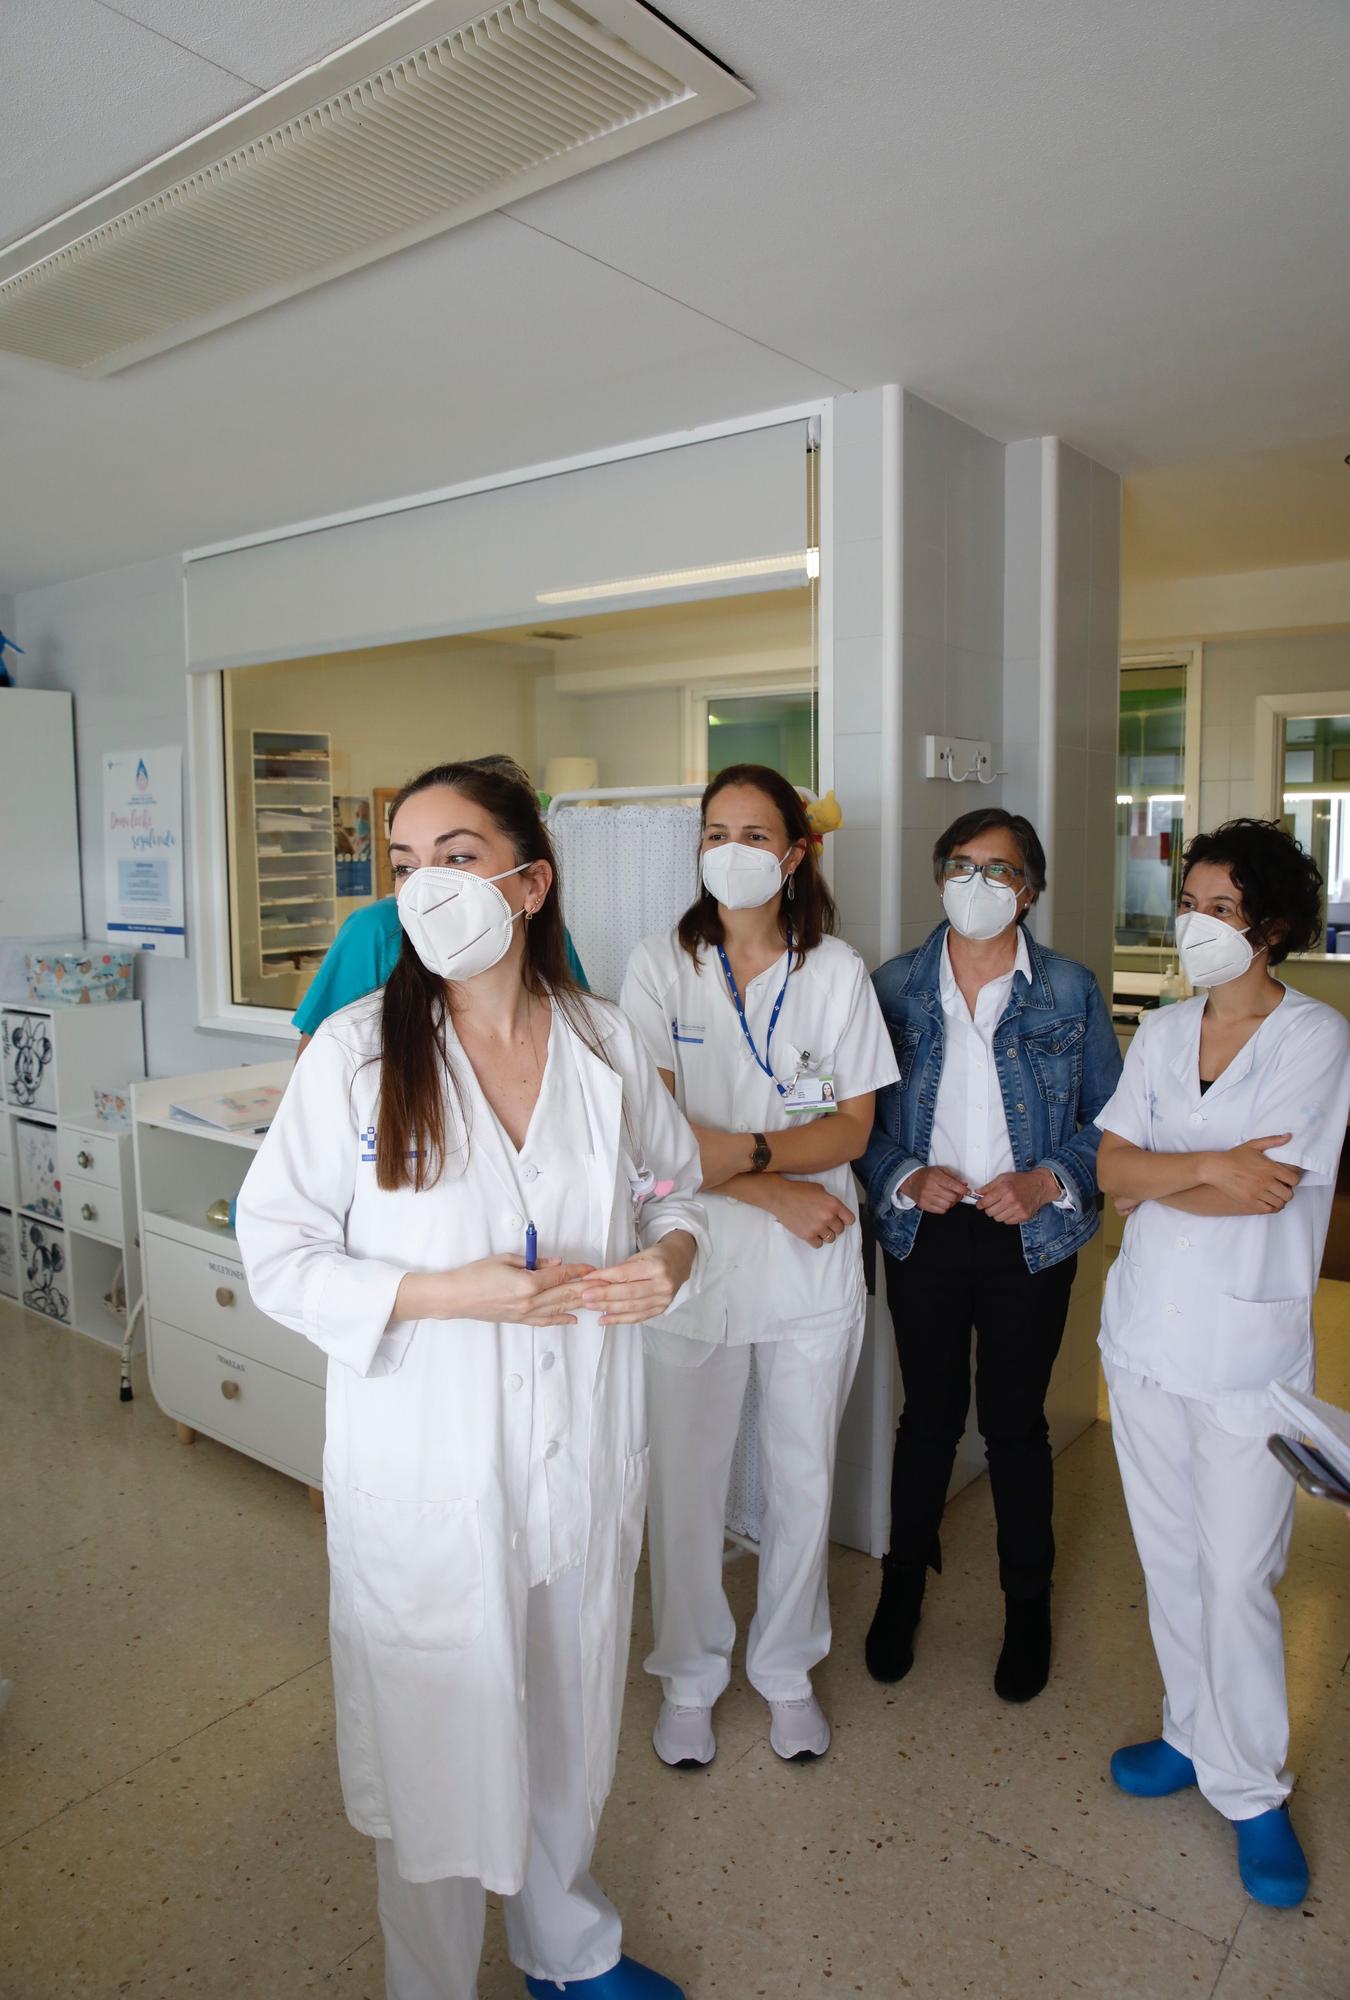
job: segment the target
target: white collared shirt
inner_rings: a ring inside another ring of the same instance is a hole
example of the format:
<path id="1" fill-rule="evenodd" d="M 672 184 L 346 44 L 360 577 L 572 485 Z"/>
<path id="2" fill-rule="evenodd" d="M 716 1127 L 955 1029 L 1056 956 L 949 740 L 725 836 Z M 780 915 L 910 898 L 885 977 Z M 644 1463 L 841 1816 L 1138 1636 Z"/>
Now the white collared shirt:
<path id="1" fill-rule="evenodd" d="M 1014 965 L 980 989 L 973 1016 L 959 987 L 950 960 L 950 930 L 944 938 L 939 963 L 939 994 L 944 1017 L 943 1065 L 937 1093 L 928 1164 L 955 1171 L 977 1191 L 998 1175 L 1017 1171 L 1000 1085 L 994 1046 L 995 1031 L 1006 1010 L 1016 974 L 1031 982 L 1031 963 L 1025 931 L 1018 924 Z M 904 1211 L 916 1205 L 899 1184 L 893 1197 L 896 1208 Z M 1065 1190 L 1055 1207 L 1076 1209 L 1072 1195 Z M 973 1206 L 977 1198 L 973 1192 L 962 1199 Z"/>
<path id="2" fill-rule="evenodd" d="M 1177 1394 L 1208 1401 L 1262 1403 L 1273 1379 L 1311 1388 L 1313 1357 L 1311 1307 L 1329 1223 L 1337 1168 L 1350 1108 L 1350 1025 L 1331 1007 L 1287 987 L 1283 999 L 1203 1095 L 1200 1090 L 1199 1045 L 1206 995 L 1144 1014 L 1129 1049 L 1120 1083 L 1095 1123 L 1130 1143 L 1157 1153 L 1231 1149 L 1251 1139 L 1290 1132 L 1292 1141 L 1266 1155 L 1303 1170 L 1292 1199 L 1275 1215 L 1195 1217 L 1151 1200 L 1132 1211 L 1106 1287 L 1100 1344 L 1105 1362 Z"/>
<path id="3" fill-rule="evenodd" d="M 631 955 L 620 999 L 658 1068 L 674 1074 L 676 1102 L 691 1122 L 746 1135 L 779 1132 L 804 1120 L 788 1112 L 775 1081 L 831 1078 L 836 1104 L 880 1089 L 899 1077 L 894 1052 L 874 988 L 858 952 L 838 938 L 826 936 L 789 975 L 786 952 L 750 983 L 742 998 L 749 1032 L 763 1055 L 775 1004 L 784 997 L 769 1053 L 773 1077 L 766 1076 L 747 1042 L 715 948 L 704 947 L 696 964 L 672 932 L 648 938 Z M 657 1324 L 698 1340 L 739 1344 L 848 1329 L 866 1308 L 860 1230 L 853 1226 L 819 1249 L 803 1243 L 764 1210 L 711 1190 L 703 1193 L 713 1250 L 699 1296 Z M 819 1182 L 857 1215 L 858 1196 L 848 1164 L 797 1177 Z"/>

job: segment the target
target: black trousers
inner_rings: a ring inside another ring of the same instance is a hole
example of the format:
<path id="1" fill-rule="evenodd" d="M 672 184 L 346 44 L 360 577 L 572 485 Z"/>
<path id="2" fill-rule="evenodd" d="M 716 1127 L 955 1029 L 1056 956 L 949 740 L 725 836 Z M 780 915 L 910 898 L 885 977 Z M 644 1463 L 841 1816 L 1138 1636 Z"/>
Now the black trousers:
<path id="1" fill-rule="evenodd" d="M 908 1258 L 885 1257 L 886 1286 L 905 1394 L 893 1458 L 891 1559 L 913 1564 L 936 1563 L 940 1520 L 969 1405 L 971 1334 L 976 1334 L 976 1414 L 986 1450 L 996 1519 L 1001 1584 L 1009 1597 L 1034 1597 L 1049 1587 L 1054 1562 L 1052 1462 L 1044 1407 L 1050 1376 L 1062 1339 L 1077 1258 L 1032 1275 L 1023 1256 L 1020 1231 L 963 1204 L 942 1216 L 923 1214 Z"/>

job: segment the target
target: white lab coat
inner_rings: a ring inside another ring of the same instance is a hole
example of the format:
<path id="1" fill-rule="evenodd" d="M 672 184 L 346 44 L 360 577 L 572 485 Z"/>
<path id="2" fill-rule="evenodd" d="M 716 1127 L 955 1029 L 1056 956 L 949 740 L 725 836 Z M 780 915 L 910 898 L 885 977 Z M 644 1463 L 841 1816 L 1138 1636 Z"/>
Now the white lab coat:
<path id="1" fill-rule="evenodd" d="M 340 1765 L 348 1814 L 360 1831 L 393 1842 L 400 1876 L 413 1883 L 463 1875 L 507 1896 L 521 1889 L 529 1830 L 525 1713 L 527 1502 L 531 1471 L 531 1327 L 466 1321 L 388 1322 L 403 1274 L 451 1268 L 524 1247 L 517 1193 L 503 1186 L 482 1143 L 428 1191 L 381 1191 L 375 1173 L 380 1001 L 378 993 L 329 1018 L 303 1056 L 238 1199 L 237 1230 L 252 1293 L 261 1308 L 329 1354 L 324 1482 L 331 1577 L 330 1615 Z M 700 1244 L 693 1286 L 707 1251 L 694 1138 L 618 1009 L 590 1003 L 605 1060 L 555 1010 L 552 1034 L 566 1036 L 580 1083 L 586 1122 L 575 1134 L 575 1167 L 590 1189 L 588 1262 L 611 1264 L 681 1228 Z M 581 1627 L 585 1762 L 591 1814 L 597 1819 L 613 1775 L 631 1624 L 632 1581 L 641 1547 L 648 1467 L 641 1334 L 633 1328 L 605 1329 L 588 1409 L 589 1517 L 583 1568 Z M 638 1201 L 648 1174 L 674 1188 Z"/>
<path id="2" fill-rule="evenodd" d="M 1289 1132 L 1292 1139 L 1269 1155 L 1303 1170 L 1293 1198 L 1277 1215 L 1196 1217 L 1150 1200 L 1132 1211 L 1105 1293 L 1101 1338 L 1116 1452 L 1148 1596 L 1150 1627 L 1165 1688 L 1162 1738 L 1194 1762 L 1202 1795 L 1232 1821 L 1251 1818 L 1280 1804 L 1292 1785 L 1281 1620 L 1275 1589 L 1286 1567 L 1295 1487 L 1266 1449 L 1266 1436 L 1284 1427 L 1268 1389 L 1280 1377 L 1310 1388 L 1313 1377 L 1312 1309 L 1350 1101 L 1350 1028 L 1338 1012 L 1291 989 L 1202 1096 L 1198 1056 L 1205 997 L 1143 1016 L 1116 1091 L 1095 1122 L 1130 1143 L 1158 1153 L 1230 1149 L 1248 1140 Z"/>

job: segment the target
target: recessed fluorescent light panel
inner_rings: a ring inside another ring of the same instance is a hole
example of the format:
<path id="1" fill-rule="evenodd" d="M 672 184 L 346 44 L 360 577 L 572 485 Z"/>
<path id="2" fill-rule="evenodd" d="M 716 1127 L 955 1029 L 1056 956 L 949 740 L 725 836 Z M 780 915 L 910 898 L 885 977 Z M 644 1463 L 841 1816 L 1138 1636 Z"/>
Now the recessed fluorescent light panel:
<path id="1" fill-rule="evenodd" d="M 110 373 L 751 100 L 752 92 L 711 56 L 635 0 L 510 0 L 485 12 L 463 0 L 423 1 L 0 253 L 0 349 L 94 374 Z"/>
<path id="2" fill-rule="evenodd" d="M 675 570 L 536 593 L 536 602 L 543 604 L 571 604 L 746 579 L 798 575 L 803 581 L 819 576 L 819 550 L 814 548 L 786 554 Z"/>

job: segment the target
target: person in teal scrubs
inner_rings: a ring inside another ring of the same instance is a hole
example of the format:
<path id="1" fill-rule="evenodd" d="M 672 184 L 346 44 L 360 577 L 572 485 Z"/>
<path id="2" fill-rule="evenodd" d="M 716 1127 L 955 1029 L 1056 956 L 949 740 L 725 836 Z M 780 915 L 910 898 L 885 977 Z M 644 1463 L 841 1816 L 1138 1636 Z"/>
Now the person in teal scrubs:
<path id="1" fill-rule="evenodd" d="M 403 935 L 395 897 L 386 897 L 354 912 L 343 922 L 291 1022 L 301 1033 L 301 1050 L 325 1018 L 385 985 L 401 952 Z M 526 772 L 513 760 L 500 755 L 467 761 L 514 776 L 533 792 Z M 565 933 L 568 968 L 581 987 L 589 991 L 586 976 L 569 935 Z"/>

